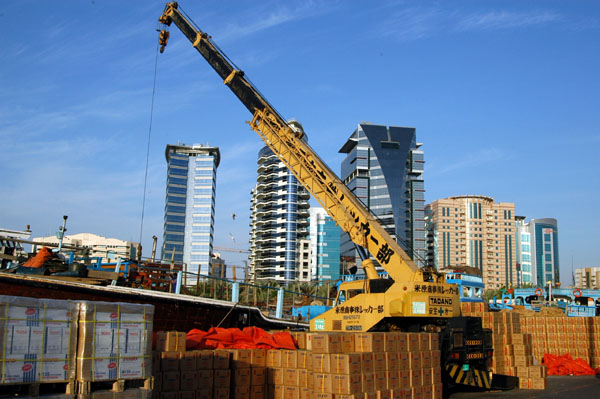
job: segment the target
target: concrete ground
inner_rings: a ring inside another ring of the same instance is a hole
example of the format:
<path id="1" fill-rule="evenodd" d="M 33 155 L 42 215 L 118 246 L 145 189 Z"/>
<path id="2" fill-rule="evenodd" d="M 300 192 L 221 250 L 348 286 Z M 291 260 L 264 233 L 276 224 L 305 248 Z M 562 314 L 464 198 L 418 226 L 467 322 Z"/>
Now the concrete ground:
<path id="1" fill-rule="evenodd" d="M 490 399 L 494 398 L 511 399 L 556 399 L 596 399 L 600 398 L 600 375 L 594 376 L 549 376 L 547 380 L 547 390 L 525 390 L 515 389 L 507 391 L 477 392 L 455 392 L 450 394 L 450 399 Z"/>

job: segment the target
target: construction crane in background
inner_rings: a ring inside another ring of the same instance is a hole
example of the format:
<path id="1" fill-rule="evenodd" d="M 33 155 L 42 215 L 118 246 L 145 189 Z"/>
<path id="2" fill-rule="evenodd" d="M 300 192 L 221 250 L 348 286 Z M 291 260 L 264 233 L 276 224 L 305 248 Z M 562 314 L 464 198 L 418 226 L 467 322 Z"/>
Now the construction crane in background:
<path id="1" fill-rule="evenodd" d="M 248 250 L 235 248 L 231 248 L 219 246 L 215 246 L 213 249 L 213 253 L 225 252 L 249 254 L 251 252 Z M 246 266 L 242 266 L 244 273 L 244 281 L 248 280 L 247 279 L 247 261 L 243 260 Z M 232 265 L 232 276 L 233 280 L 237 280 L 236 271 L 237 267 L 234 265 Z M 226 274 L 225 268 L 227 267 L 226 264 L 222 273 Z M 221 277 L 226 277 L 222 275 Z"/>
<path id="2" fill-rule="evenodd" d="M 250 251 L 249 250 L 234 248 L 223 247 L 219 246 L 214 246 L 216 247 L 213 247 L 214 252 L 223 252 L 242 253 L 250 253 Z"/>

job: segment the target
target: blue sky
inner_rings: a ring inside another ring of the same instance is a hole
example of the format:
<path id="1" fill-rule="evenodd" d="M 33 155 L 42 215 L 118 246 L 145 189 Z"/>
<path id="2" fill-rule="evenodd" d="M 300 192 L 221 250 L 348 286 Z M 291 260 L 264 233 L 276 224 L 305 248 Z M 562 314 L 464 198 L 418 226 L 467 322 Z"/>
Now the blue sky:
<path id="1" fill-rule="evenodd" d="M 570 267 L 600 266 L 598 236 L 600 185 L 600 97 L 600 4 L 596 1 L 284 1 L 186 1 L 179 2 L 182 8 L 243 70 L 284 117 L 301 120 L 313 148 L 338 173 L 342 156 L 337 152 L 359 122 L 416 127 L 418 141 L 424 142 L 426 201 L 462 194 L 488 195 L 497 201 L 514 202 L 517 214 L 532 218 L 558 218 L 562 280 L 570 283 Z M 141 231 L 145 255 L 149 255 L 152 235 L 162 236 L 166 165 L 164 154 L 166 143 L 207 144 L 221 148 L 222 160 L 218 171 L 215 246 L 248 248 L 250 190 L 256 179 L 256 157 L 262 143 L 244 122 L 251 116 L 174 26 L 165 53 L 159 56 L 143 228 L 141 218 L 157 37 L 157 20 L 165 3 L 153 1 L 4 1 L 0 5 L 3 44 L 0 48 L 0 152 L 3 193 L 0 210 L 0 226 L 19 230 L 30 224 L 35 237 L 54 234 L 64 214 L 69 215 L 68 233 L 88 232 L 138 242 Z M 243 256 L 225 252 L 228 262 L 239 265 Z"/>

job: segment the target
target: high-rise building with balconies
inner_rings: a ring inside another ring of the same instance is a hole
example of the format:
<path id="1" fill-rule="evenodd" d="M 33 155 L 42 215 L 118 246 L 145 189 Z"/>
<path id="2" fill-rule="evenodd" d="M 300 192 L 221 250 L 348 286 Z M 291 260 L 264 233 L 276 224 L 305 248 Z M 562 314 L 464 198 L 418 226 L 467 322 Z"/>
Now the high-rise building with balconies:
<path id="1" fill-rule="evenodd" d="M 220 153 L 218 148 L 199 145 L 181 145 L 167 145 L 165 154 L 168 165 L 162 255 L 163 261 L 169 261 L 173 258 L 176 263 L 185 263 L 188 272 L 204 274 L 210 273 L 210 267 L 214 226 L 215 197 L 216 189 L 216 171 L 220 161 Z"/>
<path id="2" fill-rule="evenodd" d="M 439 269 L 463 266 L 469 266 L 480 270 L 485 284 L 487 288 L 499 288 L 503 286 L 513 286 L 518 283 L 514 204 L 505 202 L 495 203 L 492 197 L 469 195 L 436 200 L 426 206 L 426 215 L 428 235 L 428 264 Z"/>
<path id="3" fill-rule="evenodd" d="M 257 183 L 252 192 L 250 244 L 250 278 L 258 280 L 274 280 L 286 283 L 303 280 L 303 270 L 308 271 L 308 263 L 307 256 L 299 246 L 299 241 L 308 237 L 309 193 L 298 181 L 292 173 L 266 145 L 259 153 L 257 174 L 258 173 Z"/>
<path id="4" fill-rule="evenodd" d="M 377 125 L 366 123 L 361 123 L 338 152 L 346 154 L 341 167 L 341 180 L 380 222 L 383 227 L 399 244 L 418 266 L 424 266 L 426 252 L 424 210 L 424 157 L 421 144 L 416 141 L 416 128 Z M 354 258 L 358 266 L 360 261 L 354 245 L 346 233 L 342 233 L 340 241 L 341 256 L 346 260 Z"/>

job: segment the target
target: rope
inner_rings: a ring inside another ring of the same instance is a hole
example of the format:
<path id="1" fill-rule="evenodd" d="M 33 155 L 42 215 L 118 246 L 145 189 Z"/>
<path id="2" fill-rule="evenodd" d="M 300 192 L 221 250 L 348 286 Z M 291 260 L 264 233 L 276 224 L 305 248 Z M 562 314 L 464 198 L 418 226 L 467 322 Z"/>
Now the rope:
<path id="1" fill-rule="evenodd" d="M 144 216 L 146 197 L 147 180 L 148 174 L 148 169 L 150 149 L 152 126 L 155 94 L 157 75 L 157 67 L 159 51 L 159 44 L 157 40 L 155 61 L 155 65 L 153 83 L 152 95 L 150 117 L 150 121 L 148 133 L 147 148 L 145 171 L 142 207 L 140 229 L 140 236 L 139 240 L 140 246 L 142 242 Z"/>

